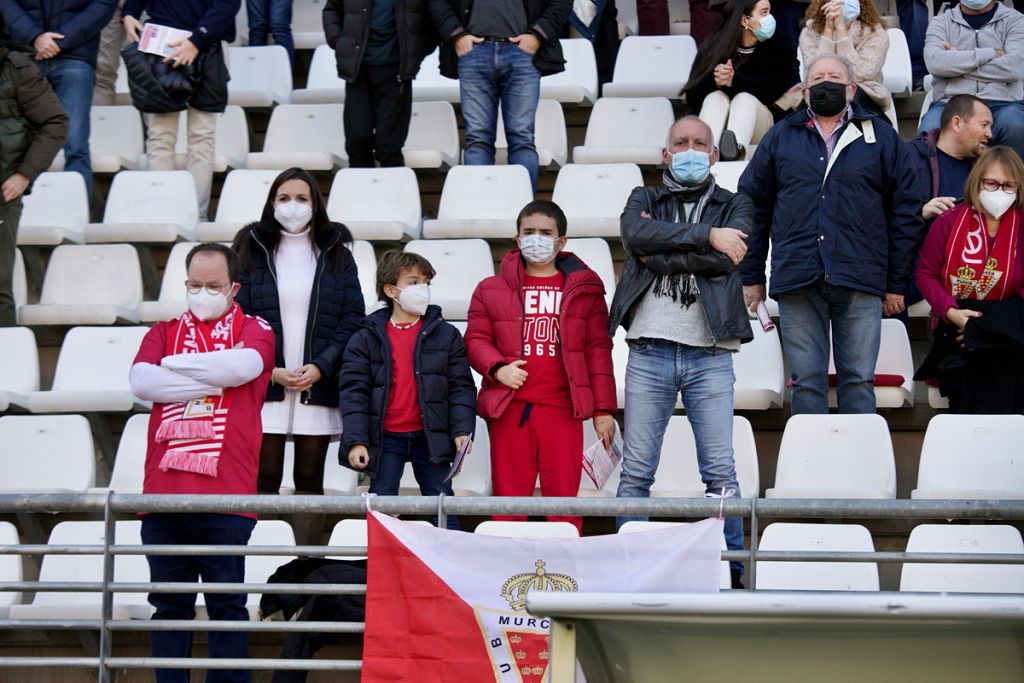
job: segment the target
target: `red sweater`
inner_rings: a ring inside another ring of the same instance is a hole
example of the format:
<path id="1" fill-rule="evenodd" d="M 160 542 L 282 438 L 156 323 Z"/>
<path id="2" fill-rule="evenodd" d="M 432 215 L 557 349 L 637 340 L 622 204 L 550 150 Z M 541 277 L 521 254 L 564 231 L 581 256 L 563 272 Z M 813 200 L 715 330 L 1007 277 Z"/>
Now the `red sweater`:
<path id="1" fill-rule="evenodd" d="M 414 366 L 414 351 L 417 338 L 422 328 L 422 318 L 409 328 L 399 329 L 389 322 L 386 323 L 388 340 L 391 347 L 391 382 L 384 419 L 384 430 L 388 432 L 405 433 L 414 432 L 423 430 L 423 422 L 418 399 L 418 384 L 415 377 Z"/>
<path id="2" fill-rule="evenodd" d="M 611 354 L 612 342 L 607 332 L 608 312 L 601 278 L 572 253 L 562 252 L 556 258 L 555 265 L 565 278 L 558 318 L 562 363 L 569 385 L 569 394 L 574 416 L 582 421 L 597 413 L 614 413 L 617 408 L 615 385 Z M 470 364 L 484 379 L 478 398 L 478 413 L 485 418 L 498 418 L 513 399 L 521 400 L 517 393 L 491 377 L 491 369 L 518 359 L 528 359 L 525 368 L 532 378 L 534 374 L 524 348 L 526 302 L 523 289 L 526 277 L 524 264 L 518 249 L 513 249 L 502 259 L 501 274 L 483 280 L 474 291 L 469 310 L 465 341 Z"/>

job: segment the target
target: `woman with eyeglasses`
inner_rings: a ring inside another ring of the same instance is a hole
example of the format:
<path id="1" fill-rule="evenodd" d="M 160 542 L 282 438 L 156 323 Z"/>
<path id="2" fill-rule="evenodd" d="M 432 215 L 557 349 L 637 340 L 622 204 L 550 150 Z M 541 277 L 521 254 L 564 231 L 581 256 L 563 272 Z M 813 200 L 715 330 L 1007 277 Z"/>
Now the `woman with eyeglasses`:
<path id="1" fill-rule="evenodd" d="M 271 185 L 260 220 L 240 230 L 233 245 L 241 259 L 240 288 L 237 299 L 244 312 L 264 318 L 276 335 L 276 360 L 262 413 L 263 437 L 257 483 L 259 494 L 278 494 L 282 482 L 285 444 L 290 435 L 294 442 L 294 477 L 296 494 L 322 495 L 325 463 L 329 443 L 341 435 L 338 376 L 343 350 L 364 316 L 364 304 L 356 265 L 349 248 L 353 238 L 345 226 L 328 220 L 324 199 L 312 175 L 300 168 L 291 168 L 281 173 Z M 323 514 L 296 515 L 293 524 L 298 545 L 319 544 L 322 540 L 324 518 Z"/>
<path id="2" fill-rule="evenodd" d="M 775 31 L 776 23 L 769 0 L 728 0 L 723 10 L 722 25 L 701 44 L 693 63 L 688 80 L 683 89 L 690 110 L 697 113 L 712 129 L 721 161 L 745 159 L 747 147 L 759 141 L 783 113 L 774 103 L 797 81 L 795 53 L 789 37 Z"/>
<path id="3" fill-rule="evenodd" d="M 1024 218 L 1024 163 L 1013 149 L 998 145 L 985 151 L 975 164 L 967 180 L 963 203 L 940 216 L 931 226 L 922 249 L 916 273 L 917 286 L 931 306 L 935 336 L 932 350 L 915 378 L 938 381 L 942 395 L 948 396 L 952 412 L 981 414 L 1024 413 Z"/>

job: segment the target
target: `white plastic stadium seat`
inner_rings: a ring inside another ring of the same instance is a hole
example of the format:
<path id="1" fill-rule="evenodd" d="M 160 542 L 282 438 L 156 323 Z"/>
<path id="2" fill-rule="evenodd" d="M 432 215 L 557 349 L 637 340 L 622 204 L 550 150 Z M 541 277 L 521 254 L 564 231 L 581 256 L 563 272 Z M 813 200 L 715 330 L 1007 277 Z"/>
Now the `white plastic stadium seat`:
<path id="1" fill-rule="evenodd" d="M 612 81 L 604 85 L 603 92 L 604 97 L 655 97 L 682 98 L 681 90 L 686 81 L 698 48 L 691 36 L 670 35 L 666 36 L 628 36 L 621 42 L 616 59 Z"/>
<path id="2" fill-rule="evenodd" d="M 132 494 L 142 494 L 145 466 L 145 460 L 148 443 L 148 434 L 149 414 L 137 414 L 131 416 L 126 423 L 119 442 L 109 482 L 106 487 L 92 488 L 90 492 L 105 493 L 109 490 L 117 493 Z"/>
<path id="3" fill-rule="evenodd" d="M 539 521 L 498 521 L 488 520 L 476 525 L 474 533 L 482 535 L 518 538 L 579 538 L 579 533 L 576 527 L 571 523 L 562 521 L 543 522 Z"/>
<path id="4" fill-rule="evenodd" d="M 895 461 L 888 426 L 884 418 L 877 414 L 842 414 L 820 415 L 803 414 L 792 416 L 786 424 L 779 450 L 775 487 L 765 491 L 768 498 L 894 499 L 896 495 Z"/>
<path id="5" fill-rule="evenodd" d="M 239 105 L 228 105 L 224 112 L 216 115 L 214 171 L 221 174 L 229 168 L 244 168 L 250 150 L 248 125 L 244 110 Z M 179 121 L 175 151 L 175 168 L 181 170 L 186 169 L 188 143 L 187 128 L 187 116 L 181 115 Z"/>
<path id="6" fill-rule="evenodd" d="M 588 123 L 584 145 L 575 147 L 573 151 L 573 163 L 632 163 L 657 166 L 662 163 L 662 153 L 669 130 L 675 119 L 671 104 L 667 98 L 611 98 L 606 97 L 598 100 L 595 104 Z"/>
<path id="7" fill-rule="evenodd" d="M 355 495 L 357 486 L 358 473 L 351 469 L 340 464 L 338 458 L 340 442 L 334 441 L 329 444 L 325 465 L 323 486 L 325 495 Z M 290 494 L 295 493 L 294 474 L 294 444 L 291 440 L 286 442 L 283 474 L 280 494 Z"/>
<path id="8" fill-rule="evenodd" d="M 14 268 L 12 276 L 12 283 L 13 295 L 15 307 L 18 312 L 19 323 L 24 324 L 21 320 L 20 310 L 24 307 L 27 302 L 27 277 L 24 260 L 21 250 L 16 248 L 15 251 L 15 257 Z"/>
<path id="9" fill-rule="evenodd" d="M 637 164 L 624 163 L 620 164 L 568 164 L 560 169 L 554 187 L 552 200 L 562 208 L 568 218 L 570 236 L 605 237 L 619 238 L 620 234 L 620 217 L 631 192 L 637 187 L 643 185 L 643 177 Z"/>
<path id="10" fill-rule="evenodd" d="M 118 68 L 115 85 L 115 103 L 118 105 L 132 105 L 126 67 L 122 58 L 118 58 Z M 244 6 L 239 14 L 245 14 Z"/>
<path id="11" fill-rule="evenodd" d="M 734 161 L 728 162 L 720 161 L 713 166 L 710 170 L 715 179 L 717 185 L 732 192 L 737 192 L 739 180 L 743 172 L 746 168 L 748 161 Z"/>
<path id="12" fill-rule="evenodd" d="M 535 144 L 540 168 L 557 168 L 566 165 L 568 154 L 568 146 L 565 119 L 561 105 L 557 101 L 541 99 L 538 103 L 535 118 Z M 508 145 L 502 116 L 499 110 L 496 134 L 496 163 L 503 164 L 507 163 Z"/>
<path id="13" fill-rule="evenodd" d="M 39 303 L 22 306 L 20 310 L 20 323 L 28 325 L 110 325 L 119 322 L 138 322 L 138 310 L 142 297 L 142 280 L 138 257 L 134 248 L 124 244 L 111 245 L 60 245 L 52 252 L 42 287 Z"/>
<path id="14" fill-rule="evenodd" d="M 322 44 L 315 47 L 309 69 L 306 88 L 294 90 L 291 96 L 291 102 L 295 104 L 315 104 L 344 103 L 345 97 L 345 81 L 337 75 L 336 53 L 327 44 Z"/>
<path id="15" fill-rule="evenodd" d="M 309 170 L 329 171 L 344 166 L 347 161 L 345 149 L 343 122 L 343 106 L 335 104 L 305 104 L 301 105 L 279 105 L 274 110 L 269 121 L 262 153 L 249 153 L 246 164 L 247 168 L 272 169 L 288 168 L 295 166 Z"/>
<path id="16" fill-rule="evenodd" d="M 227 62 L 230 75 L 228 86 L 228 103 L 244 107 L 270 107 L 277 103 L 289 103 L 292 89 L 292 71 L 286 48 L 275 45 L 268 46 L 240 47 L 231 46 L 227 47 Z"/>
<path id="17" fill-rule="evenodd" d="M 591 107 L 598 98 L 598 80 L 596 59 L 592 43 L 584 38 L 560 39 L 564 58 L 566 62 L 564 71 L 541 78 L 540 95 L 541 99 L 552 99 L 565 104 L 572 104 Z"/>
<path id="18" fill-rule="evenodd" d="M 948 410 L 949 406 L 948 398 L 942 396 L 938 387 L 932 386 L 928 386 L 928 399 L 929 407 L 938 410 Z"/>
<path id="19" fill-rule="evenodd" d="M 621 326 L 615 329 L 613 337 L 613 347 L 612 351 L 613 363 L 613 368 L 615 377 L 617 400 L 617 406 L 620 410 L 624 409 L 625 403 L 625 377 L 627 368 L 629 349 L 626 339 L 626 332 Z"/>
<path id="20" fill-rule="evenodd" d="M 482 239 L 467 239 L 463 240 L 415 240 L 406 244 L 405 251 L 417 253 L 428 259 L 436 271 L 436 275 L 431 283 L 431 302 L 441 307 L 445 317 L 454 320 L 465 320 L 472 294 L 480 281 L 495 274 L 492 256 L 489 245 Z"/>
<path id="21" fill-rule="evenodd" d="M 918 127 L 919 127 L 925 115 L 933 102 L 933 95 L 931 91 L 926 92 L 922 102 L 921 109 L 919 114 Z"/>
<path id="22" fill-rule="evenodd" d="M 684 416 L 671 416 L 665 434 L 659 464 L 651 491 L 653 497 L 701 498 L 705 496 L 705 486 L 701 478 L 697 461 L 695 437 L 688 419 Z M 752 427 L 745 417 L 733 416 L 733 448 L 738 481 L 741 495 L 748 498 L 757 497 L 759 492 L 759 469 Z"/>
<path id="23" fill-rule="evenodd" d="M 914 592 L 969 593 L 1024 593 L 1024 543 L 1018 530 L 1011 525 L 965 525 L 923 524 L 914 527 L 907 544 L 906 552 L 976 553 L 1021 554 L 1021 564 L 949 564 L 904 562 L 902 569 L 900 590 Z"/>
<path id="24" fill-rule="evenodd" d="M 457 496 L 490 496 L 492 492 L 490 460 L 490 441 L 486 422 L 483 418 L 477 417 L 471 453 L 464 459 L 461 472 L 452 479 L 453 493 Z M 400 483 L 400 495 L 420 495 L 420 490 L 415 478 L 411 464 L 407 463 Z"/>
<path id="25" fill-rule="evenodd" d="M 101 615 L 102 597 L 100 592 L 56 592 L 42 591 L 37 593 L 31 604 L 12 606 L 10 612 L 11 619 L 99 619 Z M 103 558 L 101 554 L 88 555 L 54 554 L 43 556 L 39 574 L 39 582 L 62 582 L 97 583 L 103 581 Z M 100 521 L 70 521 L 57 524 L 49 535 L 48 545 L 96 545 L 100 554 L 104 541 L 104 523 Z M 145 555 L 116 555 L 114 559 L 114 582 L 149 582 L 151 576 Z M 113 619 L 148 619 L 152 612 L 145 593 L 114 593 Z M 119 545 L 141 545 L 141 521 L 135 520 L 115 521 L 115 543 Z"/>
<path id="26" fill-rule="evenodd" d="M 916 489 L 912 491 L 911 497 L 917 499 L 1024 499 L 1024 463 L 1020 462 L 1021 447 L 1024 442 L 1024 415 L 979 415 L 937 414 L 929 421 L 922 448 Z"/>
<path id="27" fill-rule="evenodd" d="M 98 224 L 89 224 L 86 228 L 86 240 L 91 243 L 169 243 L 181 240 L 192 241 L 198 220 L 198 202 L 193 177 L 187 170 L 169 171 L 124 171 L 115 175 L 107 200 L 103 222 Z"/>
<path id="28" fill-rule="evenodd" d="M 148 327 L 75 327 L 66 335 L 58 358 L 51 390 L 36 392 L 29 397 L 29 409 L 34 413 L 99 412 L 129 412 L 135 408 L 148 409 L 149 403 L 135 398 L 129 387 L 129 371 Z"/>
<path id="29" fill-rule="evenodd" d="M 330 546 L 346 546 L 367 547 L 367 523 L 365 518 L 360 519 L 343 519 L 336 523 L 332 531 L 328 544 Z M 364 555 L 356 556 L 346 555 L 344 556 L 329 556 L 328 559 L 360 560 L 366 560 Z M 428 521 L 418 520 L 404 520 L 411 524 L 430 525 Z"/>
<path id="30" fill-rule="evenodd" d="M 753 319 L 751 326 L 754 338 L 751 342 L 742 345 L 739 352 L 733 357 L 734 371 L 736 379 L 734 389 L 734 404 L 736 409 L 745 410 L 764 410 L 783 407 L 786 377 L 779 333 L 777 329 L 768 332 L 764 331 L 759 321 Z"/>
<path id="31" fill-rule="evenodd" d="M 423 237 L 429 239 L 473 237 L 490 238 L 512 238 L 516 233 L 515 220 L 522 207 L 533 199 L 533 192 L 528 172 L 524 167 L 517 165 L 502 166 L 456 166 L 447 172 L 436 219 L 425 219 L 423 225 Z"/>
<path id="32" fill-rule="evenodd" d="M 0 348 L 4 349 L 0 356 L 0 412 L 7 411 L 12 405 L 27 411 L 29 394 L 39 389 L 39 363 L 36 339 L 34 334 L 30 328 L 13 326 L 0 329 Z"/>
<path id="33" fill-rule="evenodd" d="M 606 299 L 609 305 L 616 289 L 614 266 L 608 242 L 600 238 L 569 238 L 566 247 L 566 251 L 573 253 L 581 259 L 588 267 L 599 275 L 604 285 Z"/>
<path id="34" fill-rule="evenodd" d="M 17 231 L 17 241 L 19 245 L 45 246 L 58 245 L 65 242 L 80 243 L 85 242 L 85 227 L 89 220 L 89 202 L 84 179 L 81 174 L 74 172 L 48 172 L 40 175 L 32 185 L 31 192 L 23 197 L 23 208 Z"/>
<path id="35" fill-rule="evenodd" d="M 467 321 L 448 320 L 460 333 L 464 338 L 467 328 Z M 482 379 L 475 369 L 471 369 L 471 373 L 474 379 L 474 383 L 477 389 L 478 393 L 482 385 Z M 587 435 L 588 423 L 584 421 L 584 437 L 586 441 Z M 593 429 L 591 425 L 589 433 L 593 434 Z M 486 422 L 482 426 L 486 431 Z M 482 427 L 478 422 L 478 430 Z M 489 450 L 489 438 L 488 440 L 488 452 Z M 491 486 L 488 482 L 487 487 Z M 490 476 L 488 472 L 488 477 Z"/>
<path id="36" fill-rule="evenodd" d="M 889 47 L 883 67 L 883 81 L 886 88 L 895 98 L 904 98 L 909 97 L 912 89 L 912 74 L 911 61 L 908 43 L 902 30 L 895 28 L 888 28 L 887 32 L 889 39 Z"/>
<path id="37" fill-rule="evenodd" d="M 0 482 L 0 493 L 38 494 L 43 493 L 81 493 L 95 484 L 95 458 L 92 436 L 88 420 L 80 415 L 9 415 L 0 418 L 0 443 L 5 444 L 0 451 L 0 459 L 5 475 Z"/>
<path id="38" fill-rule="evenodd" d="M 322 15 L 324 0 L 295 0 L 292 5 L 292 18 L 291 27 L 295 50 L 307 50 L 326 46 L 322 20 Z"/>
<path id="39" fill-rule="evenodd" d="M 0 581 L 7 582 L 19 582 L 23 580 L 22 564 L 21 559 L 18 555 L 10 554 L 8 555 L 0 555 Z M 9 522 L 0 522 L 0 546 L 16 545 L 20 543 L 19 537 L 16 527 Z M 20 604 L 23 596 L 18 592 L 1 592 L 0 597 L 0 618 L 7 619 L 9 615 L 9 608 L 13 605 Z"/>
<path id="40" fill-rule="evenodd" d="M 139 307 L 139 319 L 143 322 L 158 322 L 178 317 L 186 310 L 186 289 L 184 284 L 187 279 L 187 272 L 185 266 L 185 260 L 188 253 L 197 243 L 182 242 L 174 245 L 169 254 L 163 273 L 159 296 L 156 301 L 143 301 Z"/>
<path id="41" fill-rule="evenodd" d="M 618 528 L 618 533 L 634 533 L 659 530 L 687 524 L 689 523 L 646 521 L 628 521 Z M 731 580 L 731 575 L 728 561 L 722 561 L 720 575 L 720 589 L 725 590 L 731 589 L 732 585 Z M 721 549 L 726 550 L 725 540 L 723 535 Z"/>
<path id="42" fill-rule="evenodd" d="M 369 314 L 384 305 L 378 301 L 376 290 L 376 267 L 377 261 L 373 245 L 367 240 L 356 240 L 352 245 L 352 251 L 357 267 L 360 285 L 364 298 L 365 312 Z"/>
<path id="43" fill-rule="evenodd" d="M 203 222 L 198 225 L 196 232 L 197 241 L 232 241 L 239 230 L 247 224 L 259 220 L 268 198 L 269 189 L 274 179 L 280 174 L 280 170 L 248 170 L 232 170 L 226 177 L 217 204 L 217 208 L 214 222 Z"/>
<path id="44" fill-rule="evenodd" d="M 879 591 L 878 564 L 870 562 L 778 562 L 758 561 L 756 568 L 756 590 Z M 772 523 L 765 528 L 759 546 L 759 550 L 825 552 L 874 552 L 874 546 L 870 532 L 863 526 L 855 524 L 828 524 Z"/>
<path id="45" fill-rule="evenodd" d="M 327 213 L 331 220 L 345 224 L 356 238 L 366 240 L 396 241 L 419 238 L 422 218 L 420 192 L 415 172 L 409 167 L 375 168 L 342 169 L 335 174 L 327 202 Z"/>
<path id="46" fill-rule="evenodd" d="M 91 166 L 94 173 L 115 173 L 122 169 L 139 169 L 139 161 L 144 153 L 144 134 L 142 120 L 139 111 L 132 106 L 92 106 L 90 112 L 90 148 Z M 62 149 L 55 158 L 49 169 L 51 172 L 64 170 L 65 160 Z"/>
<path id="47" fill-rule="evenodd" d="M 253 530 L 247 546 L 277 546 L 294 547 L 296 543 L 293 529 L 288 522 L 281 520 L 258 520 Z M 295 556 L 269 555 L 246 555 L 245 560 L 244 580 L 248 583 L 266 583 L 270 576 L 280 567 L 295 559 Z M 259 603 L 262 596 L 256 592 L 249 592 L 247 596 L 247 606 L 251 620 L 260 620 Z"/>
<path id="48" fill-rule="evenodd" d="M 449 102 L 439 101 L 435 102 L 413 102 L 409 132 L 402 150 L 405 166 L 418 169 L 440 169 L 455 166 L 459 161 L 459 137 L 457 123 L 453 106 Z"/>
<path id="49" fill-rule="evenodd" d="M 439 70 L 439 50 L 435 50 L 424 58 L 416 77 L 412 84 L 414 101 L 444 101 L 454 104 L 460 104 L 460 89 L 458 80 L 442 76 Z"/>
<path id="50" fill-rule="evenodd" d="M 915 388 L 913 377 L 915 369 L 911 348 L 906 326 L 901 321 L 894 319 L 882 319 L 881 324 L 881 337 L 878 357 L 876 358 L 874 391 L 878 408 L 890 408 L 913 407 Z M 837 407 L 837 392 L 835 387 L 829 387 L 829 406 Z M 834 361 L 830 351 L 829 375 L 834 376 L 836 372 Z M 888 386 L 900 380 L 902 377 L 902 383 L 895 386 Z"/>

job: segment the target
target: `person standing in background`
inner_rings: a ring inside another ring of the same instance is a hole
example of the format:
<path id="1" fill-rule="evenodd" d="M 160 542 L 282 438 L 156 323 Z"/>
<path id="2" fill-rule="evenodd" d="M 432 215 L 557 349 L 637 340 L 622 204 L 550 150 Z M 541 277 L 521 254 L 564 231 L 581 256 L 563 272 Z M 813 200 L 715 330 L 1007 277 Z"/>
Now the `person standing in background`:
<path id="1" fill-rule="evenodd" d="M 294 63 L 294 43 L 291 29 L 293 0 L 246 0 L 246 5 L 248 24 L 248 46 L 264 46 L 268 44 L 268 35 L 273 37 L 274 44 L 281 46 L 287 50 L 290 62 Z"/>
<path id="2" fill-rule="evenodd" d="M 97 57 L 96 72 L 96 82 L 93 94 L 93 105 L 108 106 L 116 104 L 116 90 L 117 76 L 120 65 L 120 53 L 125 40 L 125 32 L 122 20 L 122 12 L 125 0 L 118 0 L 113 15 L 101 32 Z"/>

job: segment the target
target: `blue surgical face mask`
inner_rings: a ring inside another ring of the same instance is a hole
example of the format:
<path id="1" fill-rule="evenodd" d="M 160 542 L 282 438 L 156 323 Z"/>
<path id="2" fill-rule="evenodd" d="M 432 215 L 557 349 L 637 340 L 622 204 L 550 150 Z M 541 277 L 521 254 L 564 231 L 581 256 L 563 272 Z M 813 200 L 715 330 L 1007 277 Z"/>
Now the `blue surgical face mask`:
<path id="1" fill-rule="evenodd" d="M 961 0 L 961 4 L 968 8 L 972 10 L 980 10 L 987 6 L 991 3 L 991 0 Z"/>
<path id="2" fill-rule="evenodd" d="M 752 30 L 753 34 L 757 40 L 762 42 L 771 38 L 774 34 L 776 27 L 776 20 L 770 13 L 759 19 L 760 27 L 755 30 Z"/>
<path id="3" fill-rule="evenodd" d="M 842 10 L 843 17 L 847 24 L 858 18 L 861 10 L 859 0 L 844 0 Z"/>
<path id="4" fill-rule="evenodd" d="M 706 152 L 690 149 L 672 154 L 671 172 L 674 178 L 681 183 L 689 185 L 696 185 L 702 182 L 709 174 L 710 166 L 710 155 Z"/>

